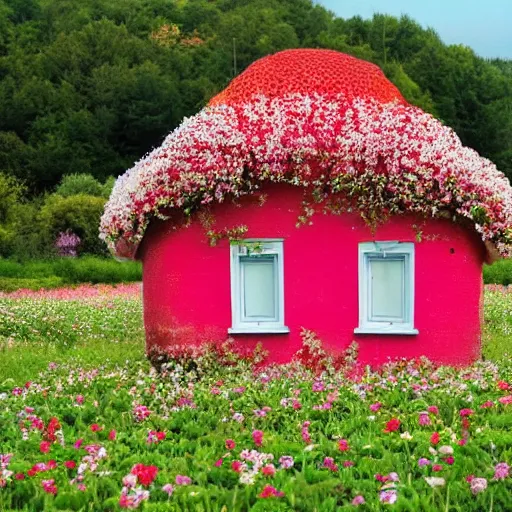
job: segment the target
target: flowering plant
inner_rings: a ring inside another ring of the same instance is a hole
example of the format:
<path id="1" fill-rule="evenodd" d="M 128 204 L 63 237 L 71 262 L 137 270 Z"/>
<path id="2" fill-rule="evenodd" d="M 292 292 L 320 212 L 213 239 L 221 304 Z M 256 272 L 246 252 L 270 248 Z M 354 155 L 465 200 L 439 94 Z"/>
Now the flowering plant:
<path id="1" fill-rule="evenodd" d="M 202 205 L 221 202 L 256 192 L 267 183 L 283 183 L 304 188 L 312 201 L 324 202 L 331 211 L 354 210 L 371 224 L 390 215 L 409 212 L 428 217 L 449 217 L 468 220 L 480 234 L 483 241 L 495 246 L 502 256 L 512 254 L 512 190 L 506 178 L 493 164 L 462 144 L 453 131 L 416 107 L 407 105 L 396 89 L 375 66 L 335 52 L 316 50 L 300 50 L 278 54 L 259 61 L 234 81 L 228 89 L 194 117 L 187 119 L 156 149 L 140 161 L 117 181 L 101 221 L 101 236 L 117 256 L 133 257 L 151 219 L 181 219 L 172 212 L 180 212 L 188 217 Z M 268 75 L 278 71 L 279 66 L 299 70 L 280 87 L 265 85 Z M 317 63 L 315 74 L 303 68 L 302 60 Z"/>

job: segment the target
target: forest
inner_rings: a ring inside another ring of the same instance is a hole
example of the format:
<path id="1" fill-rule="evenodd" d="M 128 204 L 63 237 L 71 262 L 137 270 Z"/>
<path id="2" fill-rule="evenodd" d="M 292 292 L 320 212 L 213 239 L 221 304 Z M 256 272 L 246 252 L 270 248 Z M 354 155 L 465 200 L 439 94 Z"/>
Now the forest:
<path id="1" fill-rule="evenodd" d="M 101 254 L 106 251 L 97 238 L 97 223 L 115 178 L 154 147 L 187 116 L 195 114 L 235 76 L 260 57 L 287 48 L 302 47 L 331 48 L 376 63 L 399 88 L 408 101 L 429 112 L 456 131 L 462 141 L 493 161 L 508 177 L 512 177 L 512 61 L 483 59 L 465 45 L 445 45 L 436 32 L 405 16 L 398 18 L 379 13 L 367 21 L 359 17 L 343 20 L 311 0 L 74 0 L 0 0 L 0 215 L 0 257 L 43 257 L 59 250 L 59 237 L 76 235 L 80 240 L 80 253 Z"/>

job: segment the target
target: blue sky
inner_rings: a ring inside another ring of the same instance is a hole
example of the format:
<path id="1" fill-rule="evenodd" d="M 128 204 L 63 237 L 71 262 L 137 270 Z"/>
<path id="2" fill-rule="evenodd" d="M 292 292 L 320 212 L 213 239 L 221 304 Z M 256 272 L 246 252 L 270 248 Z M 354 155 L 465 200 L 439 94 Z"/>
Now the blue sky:
<path id="1" fill-rule="evenodd" d="M 429 26 L 435 29 L 445 43 L 450 44 L 463 44 L 469 46 L 480 56 L 489 58 L 498 57 L 512 59 L 512 0 L 316 0 L 342 18 L 359 15 L 365 18 L 371 18 L 374 13 L 383 13 L 398 16 L 406 14 L 425 27 Z"/>

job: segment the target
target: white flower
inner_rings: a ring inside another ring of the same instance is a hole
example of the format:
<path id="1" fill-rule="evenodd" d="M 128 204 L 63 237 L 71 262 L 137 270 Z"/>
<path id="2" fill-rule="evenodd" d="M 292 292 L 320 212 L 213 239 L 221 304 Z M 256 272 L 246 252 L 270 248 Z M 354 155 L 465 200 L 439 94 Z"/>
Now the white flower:
<path id="1" fill-rule="evenodd" d="M 407 431 L 401 434 L 400 433 L 400 437 L 405 440 L 409 441 L 413 439 L 413 436 Z"/>
<path id="2" fill-rule="evenodd" d="M 433 447 L 429 447 L 429 452 L 433 455 L 437 455 L 437 449 L 436 451 Z"/>
<path id="3" fill-rule="evenodd" d="M 309 452 L 313 450 L 316 446 L 317 445 L 311 444 L 307 446 L 304 449 L 304 451 Z"/>
<path id="4" fill-rule="evenodd" d="M 425 477 L 425 482 L 432 487 L 440 487 L 445 486 L 445 480 L 444 478 L 436 477 Z"/>
<path id="5" fill-rule="evenodd" d="M 255 482 L 255 474 L 251 472 L 245 472 L 241 474 L 240 479 L 239 478 L 240 483 L 247 485 L 253 485 Z"/>
<path id="6" fill-rule="evenodd" d="M 438 450 L 442 455 L 452 455 L 454 452 L 453 448 L 451 446 L 447 445 L 442 445 L 444 446 L 440 446 Z"/>
<path id="7" fill-rule="evenodd" d="M 370 421 L 374 421 L 376 418 L 376 416 L 375 415 L 371 415 L 366 418 Z"/>

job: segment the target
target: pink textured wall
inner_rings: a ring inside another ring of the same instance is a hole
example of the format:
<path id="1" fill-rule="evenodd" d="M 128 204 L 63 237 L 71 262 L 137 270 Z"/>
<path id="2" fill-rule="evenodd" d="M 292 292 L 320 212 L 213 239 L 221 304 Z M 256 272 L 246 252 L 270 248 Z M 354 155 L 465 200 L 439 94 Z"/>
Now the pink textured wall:
<path id="1" fill-rule="evenodd" d="M 235 340 L 243 346 L 253 346 L 260 340 L 269 352 L 271 361 L 286 362 L 301 345 L 300 333 L 301 327 L 315 331 L 329 349 L 344 349 L 355 339 L 360 347 L 360 361 L 378 365 L 389 358 L 425 356 L 445 364 L 467 364 L 479 356 L 481 319 L 483 245 L 475 233 L 445 219 L 429 220 L 422 226 L 423 240 L 415 245 L 415 326 L 420 332 L 414 336 L 386 335 L 355 335 L 353 331 L 358 325 L 358 243 L 371 240 L 415 242 L 416 232 L 413 226 L 424 222 L 411 216 L 396 216 L 372 234 L 358 216 L 350 214 L 336 215 L 314 214 L 311 226 L 296 227 L 302 196 L 300 189 L 288 186 L 274 186 L 269 189 L 266 203 L 262 207 L 253 199 L 242 200 L 242 206 L 218 205 L 211 210 L 216 220 L 215 230 L 243 224 L 249 227 L 247 238 L 284 238 L 285 324 L 291 329 L 289 334 L 234 335 Z M 144 316 L 148 348 L 176 343 L 197 343 L 203 340 L 222 340 L 227 338 L 227 330 L 231 325 L 229 241 L 225 240 L 210 248 L 203 226 L 196 220 L 189 227 L 173 230 L 170 223 L 153 223 L 148 230 L 139 254 L 143 262 Z"/>

